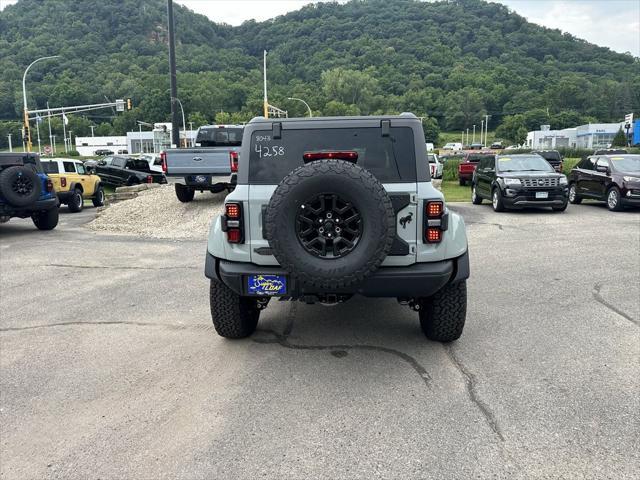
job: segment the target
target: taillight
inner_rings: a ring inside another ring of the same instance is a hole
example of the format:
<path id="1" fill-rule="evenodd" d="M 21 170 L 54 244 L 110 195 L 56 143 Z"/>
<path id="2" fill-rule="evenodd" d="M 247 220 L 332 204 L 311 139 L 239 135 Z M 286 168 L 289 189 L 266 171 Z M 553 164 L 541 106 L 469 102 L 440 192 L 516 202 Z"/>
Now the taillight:
<path id="1" fill-rule="evenodd" d="M 322 152 L 308 152 L 303 154 L 303 158 L 305 162 L 323 159 L 338 159 L 352 161 L 357 161 L 358 157 L 358 152 L 354 151 L 326 151 Z"/>
<path id="2" fill-rule="evenodd" d="M 227 216 L 228 219 L 236 219 L 236 220 L 240 218 L 240 204 L 234 203 L 227 203 L 225 206 L 225 212 Z"/>
<path id="3" fill-rule="evenodd" d="M 243 243 L 244 240 L 243 235 L 244 232 L 242 219 L 243 213 L 242 204 L 240 203 L 231 202 L 225 204 L 225 215 L 222 216 L 222 230 L 227 233 L 227 241 L 230 243 Z"/>
<path id="4" fill-rule="evenodd" d="M 160 153 L 161 164 L 163 173 L 167 173 L 167 160 L 166 162 L 167 156 L 165 151 L 164 151 Z"/>
<path id="5" fill-rule="evenodd" d="M 147 183 L 153 183 L 153 177 L 152 175 L 148 175 L 146 181 L 147 179 Z"/>
<path id="6" fill-rule="evenodd" d="M 443 233 L 448 227 L 448 215 L 445 211 L 444 204 L 441 200 L 427 200 L 424 204 L 423 239 L 425 243 L 439 243 L 442 241 Z"/>
<path id="7" fill-rule="evenodd" d="M 67 182 L 66 177 L 61 177 L 60 181 L 61 185 L 61 187 L 65 187 L 67 186 Z"/>
<path id="8" fill-rule="evenodd" d="M 52 192 L 54 191 L 54 187 L 53 182 L 49 179 L 47 179 L 46 184 L 46 191 L 48 192 Z"/>
<path id="9" fill-rule="evenodd" d="M 238 172 L 239 158 L 239 153 L 235 151 L 231 151 L 230 154 L 230 168 L 232 173 Z"/>

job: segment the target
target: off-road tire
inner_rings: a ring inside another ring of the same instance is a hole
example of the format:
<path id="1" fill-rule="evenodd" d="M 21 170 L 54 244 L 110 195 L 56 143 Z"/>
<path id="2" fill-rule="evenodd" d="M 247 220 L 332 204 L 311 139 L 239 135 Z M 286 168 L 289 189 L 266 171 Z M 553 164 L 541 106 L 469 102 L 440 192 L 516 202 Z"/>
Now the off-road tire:
<path id="1" fill-rule="evenodd" d="M 69 211 L 74 213 L 81 212 L 83 208 L 84 202 L 83 194 L 81 190 L 76 188 L 73 192 L 69 199 L 68 204 Z"/>
<path id="2" fill-rule="evenodd" d="M 462 179 L 459 179 L 459 185 L 462 186 L 466 186 L 466 180 Z"/>
<path id="3" fill-rule="evenodd" d="M 479 205 L 481 204 L 483 199 L 477 193 L 475 184 L 472 184 L 471 200 L 474 205 Z"/>
<path id="4" fill-rule="evenodd" d="M 52 230 L 57 226 L 59 217 L 59 211 L 58 207 L 50 209 L 46 211 L 42 211 L 32 214 L 32 220 L 35 226 L 40 230 Z"/>
<path id="5" fill-rule="evenodd" d="M 569 202 L 572 204 L 579 204 L 582 202 L 582 198 L 578 195 L 577 191 L 577 187 L 575 183 L 572 183 L 569 187 Z M 573 191 L 573 196 L 572 193 L 572 189 Z"/>
<path id="6" fill-rule="evenodd" d="M 622 197 L 619 189 L 615 185 L 607 191 L 606 198 L 607 206 L 610 211 L 620 211 L 624 210 L 624 206 L 622 202 Z M 616 200 L 614 206 L 610 201 L 610 197 L 614 194 Z"/>
<path id="7" fill-rule="evenodd" d="M 499 187 L 495 187 L 492 191 L 492 195 L 491 199 L 492 203 L 492 206 L 495 212 L 503 212 L 505 209 L 502 197 L 502 194 Z M 497 198 L 495 197 L 497 194 Z"/>
<path id="8" fill-rule="evenodd" d="M 213 279 L 210 284 L 210 304 L 212 320 L 214 326 L 218 334 L 223 337 L 233 339 L 244 338 L 254 333 L 258 322 L 260 311 L 257 307 L 257 301 L 252 298 L 239 296 L 224 284 Z"/>
<path id="9" fill-rule="evenodd" d="M 10 204 L 17 207 L 24 207 L 36 202 L 42 192 L 42 180 L 34 170 L 28 166 L 12 166 L 0 172 L 0 192 L 6 201 Z M 27 191 L 20 191 L 24 189 L 25 187 Z"/>
<path id="10" fill-rule="evenodd" d="M 419 316 L 421 327 L 426 337 L 431 340 L 441 342 L 450 342 L 458 339 L 462 335 L 466 317 L 467 298 L 466 281 L 460 281 L 460 282 L 449 284 L 444 287 L 433 296 L 420 301 L 421 308 L 419 311 Z"/>
<path id="11" fill-rule="evenodd" d="M 271 197 L 265 217 L 266 237 L 279 264 L 302 285 L 328 290 L 355 285 L 377 270 L 390 251 L 395 235 L 395 215 L 391 201 L 382 184 L 368 171 L 351 162 L 332 159 L 324 159 L 311 162 L 297 168 L 284 178 Z M 321 258 L 310 253 L 303 246 L 296 233 L 296 220 L 300 205 L 319 194 L 336 194 L 353 205 L 359 213 L 364 227 L 355 248 L 340 258 Z"/>
<path id="12" fill-rule="evenodd" d="M 176 196 L 180 202 L 185 203 L 191 202 L 194 198 L 195 190 L 191 188 L 181 184 L 175 183 L 175 190 Z"/>
<path id="13" fill-rule="evenodd" d="M 105 195 L 103 187 L 99 186 L 101 187 L 98 187 L 94 194 L 94 196 L 92 200 L 94 207 L 99 207 L 104 206 L 105 202 Z"/>

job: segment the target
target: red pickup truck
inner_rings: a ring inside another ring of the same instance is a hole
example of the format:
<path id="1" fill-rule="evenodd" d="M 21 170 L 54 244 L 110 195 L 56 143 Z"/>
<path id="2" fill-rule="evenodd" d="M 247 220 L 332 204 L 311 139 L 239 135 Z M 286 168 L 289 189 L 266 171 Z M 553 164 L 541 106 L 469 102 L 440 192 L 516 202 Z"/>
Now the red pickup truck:
<path id="1" fill-rule="evenodd" d="M 466 183 L 472 179 L 474 171 L 479 161 L 484 158 L 496 156 L 490 152 L 478 152 L 470 153 L 470 152 L 465 154 L 462 160 L 458 166 L 458 172 L 459 184 L 462 186 L 466 185 Z"/>

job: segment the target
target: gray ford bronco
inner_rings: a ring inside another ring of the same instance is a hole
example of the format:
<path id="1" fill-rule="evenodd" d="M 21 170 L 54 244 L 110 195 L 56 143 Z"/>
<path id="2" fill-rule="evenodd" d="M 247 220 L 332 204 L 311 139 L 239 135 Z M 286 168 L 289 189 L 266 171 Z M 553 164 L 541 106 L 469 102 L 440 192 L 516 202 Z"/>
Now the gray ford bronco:
<path id="1" fill-rule="evenodd" d="M 423 130 L 419 119 L 409 112 L 396 116 L 274 119 L 256 118 L 246 125 L 239 157 L 237 187 L 225 199 L 225 211 L 211 226 L 204 274 L 210 279 L 210 304 L 213 323 L 219 335 L 229 338 L 244 338 L 255 331 L 261 310 L 266 308 L 271 298 L 312 303 L 333 304 L 343 302 L 356 294 L 368 297 L 394 297 L 417 312 L 426 338 L 447 343 L 460 338 L 466 318 L 466 280 L 470 273 L 464 220 L 445 206 L 442 193 L 431 184 Z"/>

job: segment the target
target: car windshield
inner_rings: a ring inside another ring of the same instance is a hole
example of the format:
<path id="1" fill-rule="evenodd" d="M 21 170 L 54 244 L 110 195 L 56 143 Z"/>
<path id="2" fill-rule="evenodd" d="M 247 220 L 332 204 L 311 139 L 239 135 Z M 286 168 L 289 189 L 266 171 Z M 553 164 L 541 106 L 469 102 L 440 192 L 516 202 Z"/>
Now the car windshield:
<path id="1" fill-rule="evenodd" d="M 202 147 L 236 146 L 241 146 L 243 132 L 243 128 L 206 127 L 201 127 L 198 132 L 196 140 Z"/>
<path id="2" fill-rule="evenodd" d="M 503 156 L 505 157 L 498 156 L 497 170 L 501 172 L 531 171 L 554 172 L 554 170 L 547 161 L 538 155 L 524 155 L 522 156 Z"/>
<path id="3" fill-rule="evenodd" d="M 48 174 L 55 174 L 59 173 L 58 165 L 57 162 L 49 161 L 41 161 L 42 167 L 44 172 Z"/>
<path id="4" fill-rule="evenodd" d="M 640 155 L 627 155 L 623 156 L 616 156 L 610 157 L 611 163 L 616 171 L 634 173 L 640 173 Z"/>

